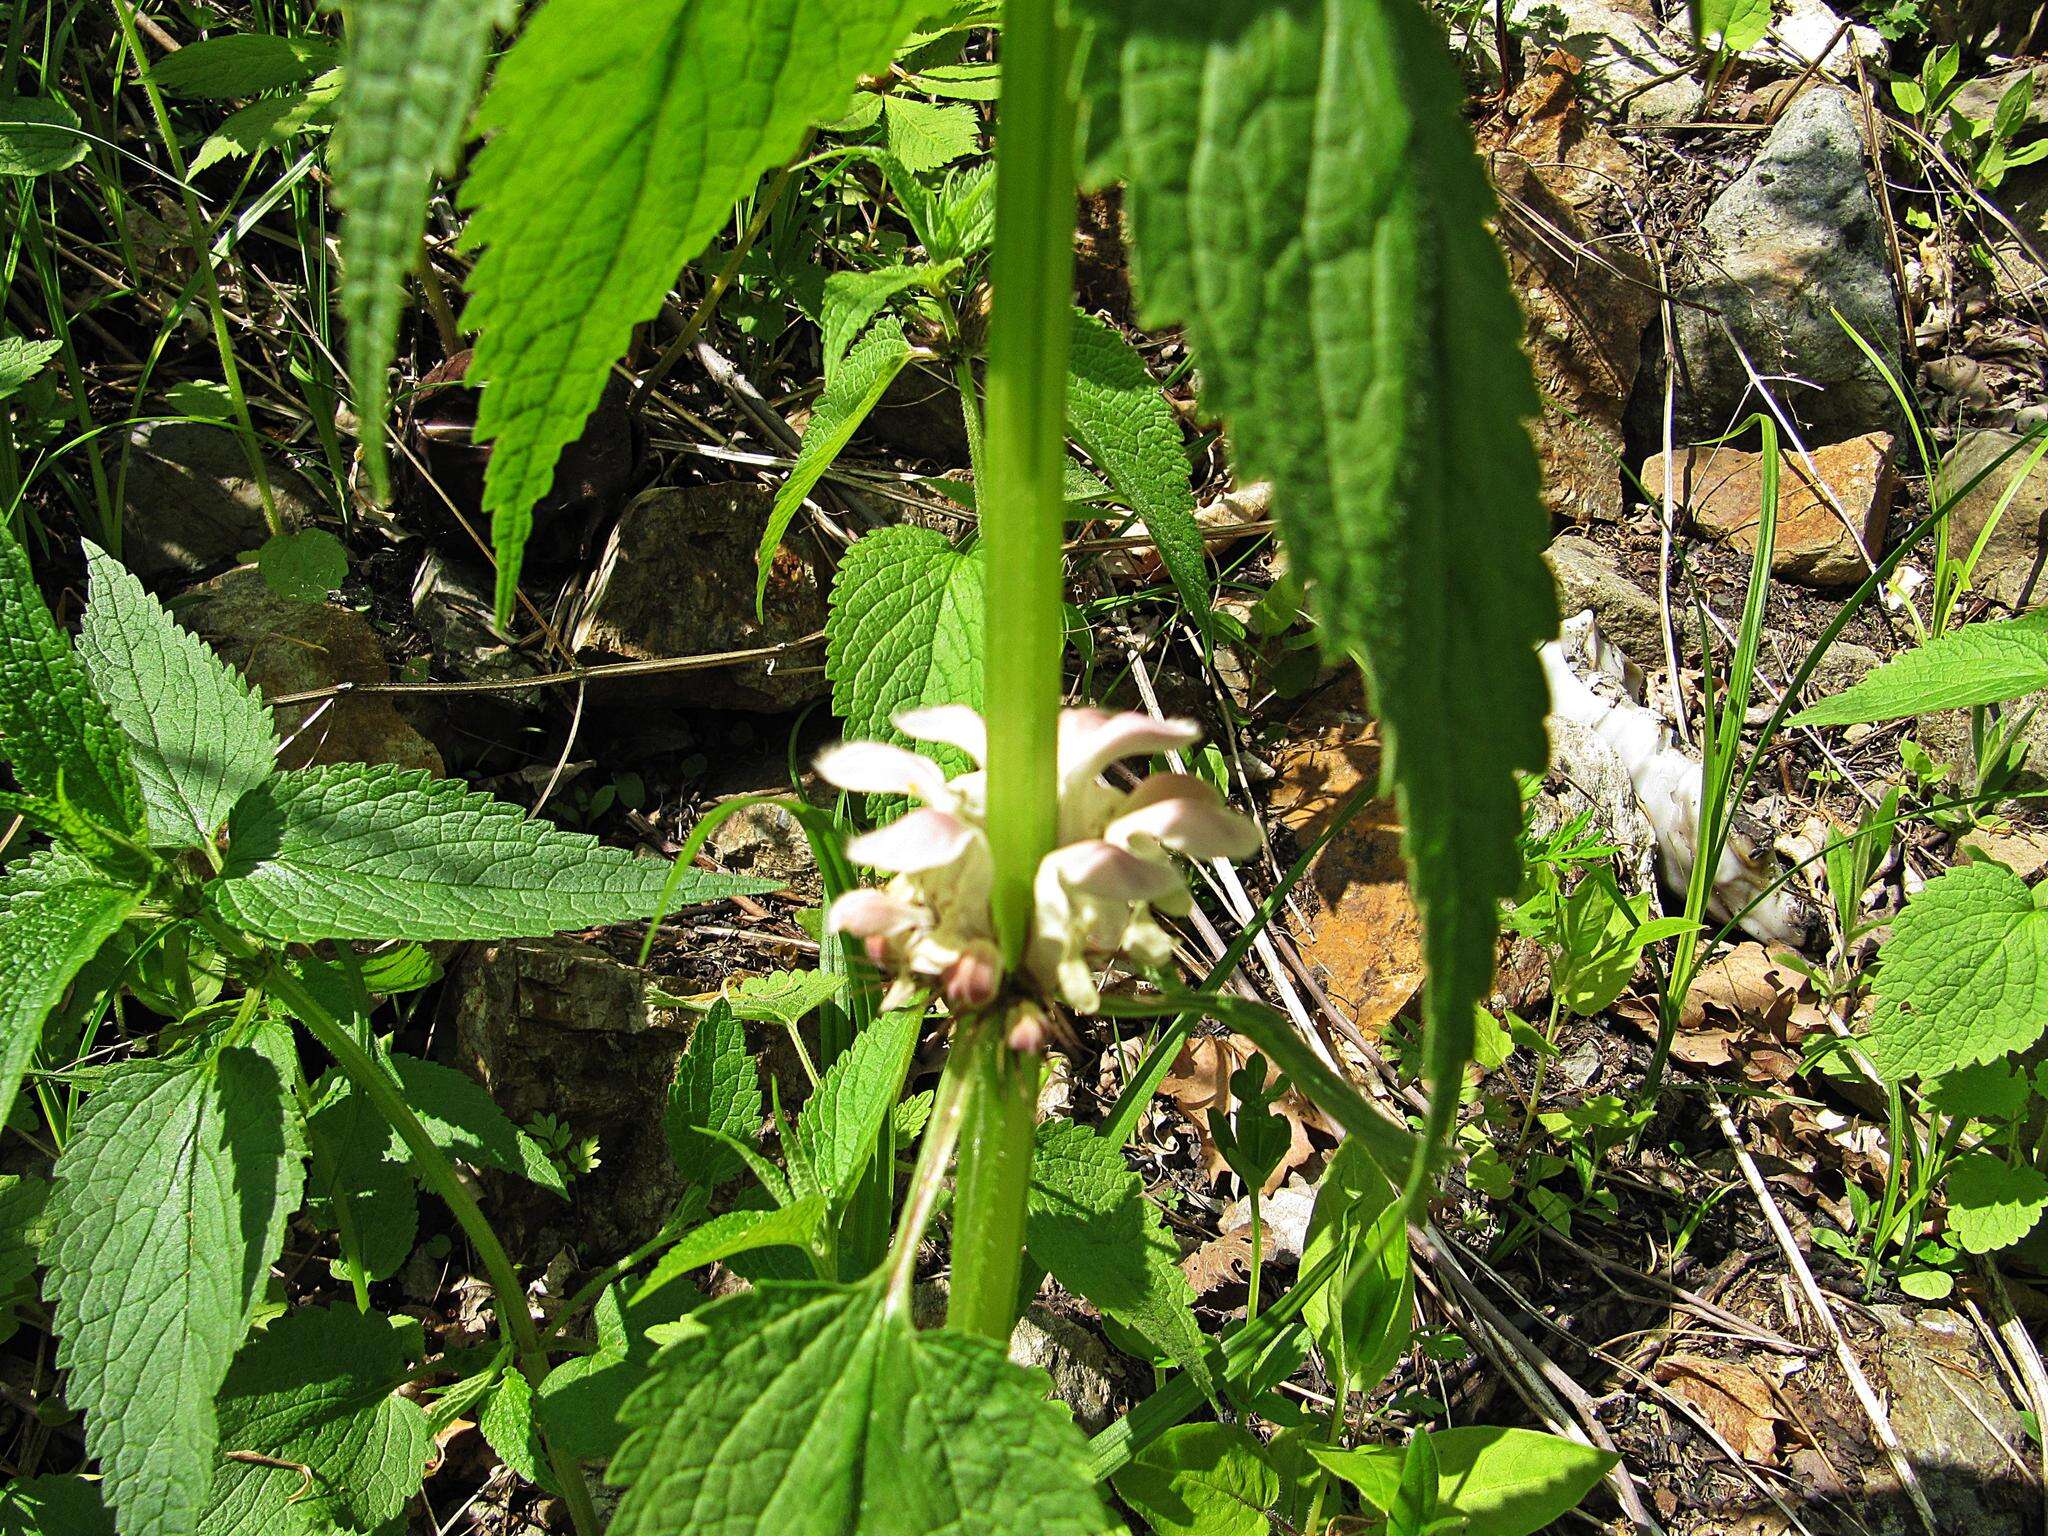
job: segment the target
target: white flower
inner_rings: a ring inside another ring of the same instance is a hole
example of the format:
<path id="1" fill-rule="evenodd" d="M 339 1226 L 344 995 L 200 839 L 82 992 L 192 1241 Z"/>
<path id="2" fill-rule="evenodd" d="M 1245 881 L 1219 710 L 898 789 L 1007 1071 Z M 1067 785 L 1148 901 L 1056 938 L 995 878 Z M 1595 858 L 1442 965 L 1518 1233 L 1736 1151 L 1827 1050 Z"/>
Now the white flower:
<path id="1" fill-rule="evenodd" d="M 1200 735 L 1193 723 L 1091 709 L 1062 711 L 1058 751 L 1058 847 L 1041 862 L 1034 879 L 1034 913 L 1023 965 L 1037 986 L 1084 1013 L 1099 1006 L 1096 968 L 1113 956 L 1151 967 L 1168 959 L 1172 943 L 1153 913 L 1184 914 L 1191 905 L 1185 877 L 1171 856 L 1247 858 L 1259 846 L 1255 828 L 1203 781 L 1181 774 L 1154 774 L 1125 792 L 1101 780 L 1112 762 L 1192 745 Z M 983 827 L 986 775 L 979 770 L 948 779 L 940 766 L 916 753 L 880 742 L 853 742 L 830 748 L 817 761 L 821 777 L 847 791 L 909 796 L 918 807 L 848 844 L 848 858 L 893 876 L 883 888 L 848 892 L 832 904 L 827 927 L 862 939 L 872 960 L 895 978 L 891 996 L 898 1001 L 922 982 L 935 983 L 951 1007 L 964 1010 L 993 1002 L 1004 977 L 990 912 L 994 864 Z M 943 706 L 900 712 L 892 721 L 907 737 L 952 745 L 979 763 L 986 760 L 986 729 L 979 714 L 963 706 Z"/>

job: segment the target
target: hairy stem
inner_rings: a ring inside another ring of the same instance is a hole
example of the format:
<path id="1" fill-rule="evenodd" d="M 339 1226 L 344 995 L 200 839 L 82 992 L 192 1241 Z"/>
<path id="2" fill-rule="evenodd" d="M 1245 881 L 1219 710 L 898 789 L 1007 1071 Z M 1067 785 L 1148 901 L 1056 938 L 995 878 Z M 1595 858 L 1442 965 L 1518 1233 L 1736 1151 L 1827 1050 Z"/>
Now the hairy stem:
<path id="1" fill-rule="evenodd" d="M 956 1043 L 954 1050 L 967 1052 L 967 1108 L 961 1143 L 953 1228 L 952 1279 L 947 1326 L 1007 1342 L 1016 1321 L 1039 1076 L 1039 1057 L 1009 1049 L 1004 1018 L 992 1015 L 971 1038 Z"/>
<path id="2" fill-rule="evenodd" d="M 1075 106 L 1070 89 L 1072 40 L 1057 20 L 1057 0 L 1005 0 L 1002 52 L 1003 93 L 997 139 L 996 215 L 983 465 L 987 480 L 977 488 L 987 572 L 985 696 L 989 723 L 987 830 L 995 863 L 994 919 L 1007 961 L 1014 964 L 1026 940 L 1034 872 L 1057 838 L 1056 747 L 1062 641 L 1062 534 L 1066 391 L 1072 304 Z"/>

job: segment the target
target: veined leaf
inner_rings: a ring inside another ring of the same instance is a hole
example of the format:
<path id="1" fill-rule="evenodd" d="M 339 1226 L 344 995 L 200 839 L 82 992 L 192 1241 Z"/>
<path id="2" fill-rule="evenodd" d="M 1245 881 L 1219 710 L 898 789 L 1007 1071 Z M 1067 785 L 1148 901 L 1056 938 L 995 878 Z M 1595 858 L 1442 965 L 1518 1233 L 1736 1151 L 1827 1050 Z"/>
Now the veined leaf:
<path id="1" fill-rule="evenodd" d="M 389 1157 L 390 1129 L 365 1096 L 359 1094 L 337 1068 L 332 1070 L 316 1086 L 314 1112 L 307 1117 L 307 1134 L 311 1149 L 307 1195 L 308 1215 L 321 1230 L 340 1231 L 345 1208 L 353 1255 L 371 1280 L 387 1278 L 396 1272 L 411 1252 L 418 1228 L 417 1184 L 409 1165 Z"/>
<path id="2" fill-rule="evenodd" d="M 1268 1515 L 1282 1499 L 1281 1479 L 1256 1438 L 1243 1428 L 1218 1423 L 1176 1424 L 1138 1452 L 1112 1480 L 1117 1493 L 1144 1517 L 1157 1536 L 1265 1536 L 1274 1528 Z"/>
<path id="3" fill-rule="evenodd" d="M 52 1240 L 46 1253 L 61 1366 L 68 1371 L 67 1401 L 85 1414 L 86 1445 L 104 1473 L 103 1493 L 126 1536 L 187 1536 L 205 1507 L 214 1471 L 217 1434 L 215 1399 L 244 1336 L 300 1192 L 302 1167 L 285 1134 L 285 1087 L 273 1063 L 255 1051 L 231 1047 L 210 1060 L 145 1060 L 112 1068 L 78 1110 L 70 1139 L 56 1163 Z"/>
<path id="4" fill-rule="evenodd" d="M 615 1454 L 627 1431 L 618 1422 L 620 1406 L 647 1377 L 659 1346 L 650 1334 L 653 1329 L 669 1325 L 707 1300 L 692 1286 L 667 1286 L 643 1299 L 625 1303 L 623 1284 L 609 1288 L 593 1307 L 597 1347 L 593 1353 L 570 1357 L 551 1371 L 538 1390 L 537 1414 L 555 1447 L 563 1453 L 587 1460 Z"/>
<path id="5" fill-rule="evenodd" d="M 914 289 L 935 287 L 960 267 L 958 259 L 941 262 L 891 266 L 868 271 L 833 273 L 825 279 L 820 317 L 824 376 L 829 388 L 850 348 L 866 327 L 896 296 Z"/>
<path id="6" fill-rule="evenodd" d="M 906 1313 L 890 1310 L 873 1283 L 849 1288 L 769 1282 L 700 1310 L 623 1410 L 630 1433 L 607 1475 L 628 1488 L 612 1527 L 613 1536 L 770 1532 L 783 1536 L 922 1536 L 973 1531 L 978 1536 L 1099 1536 L 1112 1526 L 1088 1477 L 1085 1445 L 1064 1408 L 1048 1401 L 1044 1376 L 1009 1363 L 1000 1344 L 956 1333 L 913 1331 Z"/>
<path id="7" fill-rule="evenodd" d="M 61 349 L 59 341 L 32 341 L 19 337 L 0 337 L 0 401 L 10 398 L 23 386 L 33 380 Z M 4 102 L 0 102 L 0 111 L 4 111 Z"/>
<path id="8" fill-rule="evenodd" d="M 215 910 L 259 935 L 294 943 L 333 938 L 414 940 L 538 936 L 652 915 L 670 868 L 525 816 L 518 807 L 421 772 L 380 765 L 342 764 L 277 775 L 242 800 L 229 820 L 230 850 L 221 876 L 205 889 Z M 774 883 L 693 871 L 683 871 L 677 894 L 682 904 L 771 889 Z"/>
<path id="9" fill-rule="evenodd" d="M 2008 621 L 1970 624 L 1896 656 L 1841 693 L 1815 703 L 1789 719 L 1788 725 L 1843 725 L 1890 720 L 1939 711 L 2007 702 L 2048 689 L 2048 616 L 2036 614 Z"/>
<path id="10" fill-rule="evenodd" d="M 1371 1391 L 1404 1355 L 1412 1335 L 1414 1285 L 1407 1240 L 1406 1215 L 1388 1173 L 1373 1159 L 1365 1143 L 1352 1137 L 1336 1150 L 1319 1185 L 1302 1255 L 1303 1268 L 1311 1267 L 1332 1250 L 1343 1253 L 1343 1267 L 1328 1285 L 1309 1297 L 1302 1314 L 1333 1372 L 1355 1390 Z"/>
<path id="11" fill-rule="evenodd" d="M 499 560 L 497 616 L 508 621 L 533 505 L 548 491 L 561 450 L 578 433 L 634 326 L 654 314 L 684 263 L 700 251 L 763 172 L 790 159 L 808 126 L 840 115 L 859 76 L 887 68 L 898 45 L 927 8 L 927 0 L 654 0 L 622 9 L 610 0 L 550 0 L 500 65 L 477 119 L 492 139 L 476 160 L 462 195 L 472 215 L 464 240 L 479 249 L 464 324 L 480 333 L 469 377 L 484 386 L 475 434 L 494 443 L 484 494 Z"/>
<path id="12" fill-rule="evenodd" d="M 8 868 L 0 878 L 0 1125 L 7 1122 L 22 1078 L 34 1056 L 44 1022 L 80 972 L 135 909 L 139 893 L 111 883 L 77 858 L 56 850 L 46 850 Z"/>
<path id="13" fill-rule="evenodd" d="M 558 1492 L 545 1452 L 535 1415 L 536 1398 L 533 1386 L 519 1369 L 508 1366 L 500 1375 L 477 1419 L 479 1430 L 507 1467 L 520 1477 L 551 1492 Z"/>
<path id="14" fill-rule="evenodd" d="M 1136 350 L 1115 327 L 1090 315 L 1077 314 L 1071 349 L 1067 403 L 1068 431 L 1145 524 L 1187 611 L 1202 634 L 1208 631 L 1212 596 L 1202 537 L 1196 521 L 1190 466 L 1177 416 Z"/>
<path id="15" fill-rule="evenodd" d="M 913 174 L 931 171 L 979 151 L 979 119 L 973 108 L 963 103 L 934 104 L 892 94 L 880 98 L 889 151 Z"/>
<path id="16" fill-rule="evenodd" d="M 0 176 L 34 177 L 65 169 L 84 159 L 90 149 L 76 114 L 60 97 L 22 97 L 0 88 Z"/>
<path id="17" fill-rule="evenodd" d="M 846 553 L 834 582 L 826 628 L 826 668 L 833 685 L 833 709 L 846 723 L 848 737 L 904 741 L 889 722 L 894 712 L 921 705 L 953 703 L 982 707 L 983 569 L 979 556 L 957 553 L 941 533 L 898 525 L 867 534 Z M 967 760 L 955 749 L 918 744 L 952 772 L 965 771 Z"/>
<path id="18" fill-rule="evenodd" d="M 667 1251 L 635 1293 L 636 1302 L 703 1266 L 741 1254 L 775 1246 L 809 1248 L 827 1216 L 824 1198 L 813 1195 L 776 1208 L 729 1211 L 688 1232 Z"/>
<path id="19" fill-rule="evenodd" d="M 848 354 L 843 365 L 830 377 L 803 432 L 797 458 L 776 497 L 762 535 L 757 557 L 756 614 L 764 609 L 773 556 L 790 521 L 909 360 L 911 351 L 900 326 L 892 320 L 877 324 Z"/>
<path id="20" fill-rule="evenodd" d="M 835 1205 L 842 1205 L 870 1163 L 875 1143 L 900 1095 L 924 1020 L 921 1010 L 901 1010 L 878 1015 L 824 1073 L 799 1117 L 794 1131 L 803 1162 Z"/>
<path id="21" fill-rule="evenodd" d="M 1179 1251 L 1116 1143 L 1072 1122 L 1050 1119 L 1039 1126 L 1032 1163 L 1026 1235 L 1030 1255 L 1066 1288 L 1132 1329 L 1190 1373 L 1206 1395 L 1214 1394 L 1204 1341 L 1193 1312 L 1194 1290 L 1179 1267 Z"/>
<path id="22" fill-rule="evenodd" d="M 1991 1061 L 2029 1047 L 2048 1025 L 2048 914 L 2021 880 L 2003 866 L 1982 862 L 1961 865 L 1928 882 L 1902 909 L 1880 954 L 1872 1014 L 1863 1043 L 1876 1067 L 1893 1083 L 1912 1075 L 1937 1076 L 1974 1063 Z"/>
<path id="23" fill-rule="evenodd" d="M 393 1052 L 387 1060 L 409 1104 L 438 1148 L 452 1156 L 482 1168 L 491 1168 L 521 1176 L 566 1200 L 569 1195 L 562 1176 L 538 1141 L 515 1125 L 481 1085 L 455 1068 Z M 402 1138 L 392 1129 L 385 1156 L 404 1159 L 407 1155 Z"/>
<path id="24" fill-rule="evenodd" d="M 2025 1238 L 2048 1208 L 2048 1176 L 2028 1163 L 2010 1164 L 1995 1152 L 1979 1149 L 1958 1159 L 1946 1173 L 1947 1229 L 1967 1253 L 1982 1254 L 2009 1247 Z"/>
<path id="25" fill-rule="evenodd" d="M 129 757 L 139 781 L 150 839 L 161 846 L 208 847 L 240 797 L 274 772 L 277 742 L 270 710 L 255 690 L 198 638 L 178 625 L 132 574 L 103 551 L 88 543 L 89 598 L 77 648 L 89 679 L 129 741 Z"/>
<path id="26" fill-rule="evenodd" d="M 823 1005 L 843 995 L 850 983 L 847 975 L 815 971 L 782 971 L 744 978 L 729 989 L 726 1002 L 739 1019 L 780 1024 L 792 1028 Z"/>
<path id="27" fill-rule="evenodd" d="M 64 635 L 60 633 L 35 584 L 25 552 L 10 532 L 0 527 L 0 751 L 26 793 L 48 800 L 64 800 L 97 823 L 120 834 L 139 833 L 144 825 L 142 795 L 125 750 L 125 739 Z"/>
<path id="28" fill-rule="evenodd" d="M 193 177 L 215 164 L 240 159 L 265 149 L 281 148 L 299 135 L 330 122 L 343 85 L 340 70 L 334 70 L 289 94 L 259 100 L 234 112 L 204 141 L 187 170 Z"/>
<path id="29" fill-rule="evenodd" d="M 219 1457 L 200 1536 L 325 1536 L 334 1529 L 369 1531 L 396 1517 L 419 1488 L 434 1445 L 426 1415 L 417 1404 L 394 1393 L 407 1374 L 407 1351 L 389 1319 L 343 1306 L 295 1310 L 273 1322 L 235 1358 L 218 1401 L 221 1445 L 270 1460 Z"/>
<path id="30" fill-rule="evenodd" d="M 1502 259 L 1486 226 L 1497 211 L 1461 117 L 1464 94 L 1438 26 L 1417 0 L 1216 0 L 1078 0 L 1097 32 L 1090 49 L 1114 96 L 1115 124 L 1090 127 L 1096 177 L 1123 177 L 1144 324 L 1186 320 L 1202 370 L 1204 406 L 1225 422 L 1242 475 L 1272 480 L 1288 550 L 1310 584 L 1329 646 L 1363 653 L 1374 709 L 1388 738 L 1430 975 L 1424 1072 L 1432 1090 L 1431 1142 L 1441 1146 L 1471 1052 L 1473 1007 L 1492 977 L 1498 903 L 1516 888 L 1520 806 L 1515 774 L 1544 764 L 1546 696 L 1534 650 L 1558 625 L 1553 585 L 1539 558 L 1548 532 L 1526 423 L 1539 410 Z"/>
<path id="31" fill-rule="evenodd" d="M 1429 1434 L 1436 1454 L 1440 1513 L 1460 1517 L 1470 1529 L 1492 1536 L 1533 1536 L 1576 1506 L 1620 1459 L 1614 1454 L 1543 1432 L 1487 1426 L 1462 1426 Z M 1371 1509 L 1391 1512 L 1398 1499 L 1406 1451 L 1398 1445 L 1377 1445 L 1345 1450 L 1311 1445 L 1310 1452 L 1319 1463 L 1358 1490 Z"/>
<path id="32" fill-rule="evenodd" d="M 252 32 L 225 35 L 191 43 L 153 62 L 149 72 L 159 88 L 169 95 L 203 99 L 237 98 L 300 83 L 333 67 L 337 61 L 335 47 L 322 38 L 306 36 L 289 37 L 272 33 Z"/>
<path id="33" fill-rule="evenodd" d="M 344 90 L 332 159 L 338 199 L 347 213 L 341 236 L 347 265 L 342 296 L 349 338 L 350 373 L 365 459 L 377 500 L 388 499 L 390 488 L 384 437 L 386 370 L 396 347 L 405 273 L 417 259 L 433 177 L 451 171 L 495 27 L 511 24 L 510 0 L 350 0 L 344 44 Z"/>
<path id="34" fill-rule="evenodd" d="M 1773 16 L 1772 0 L 1693 0 L 1690 7 L 1696 44 L 1708 52 L 1740 55 L 1760 43 L 1768 32 Z"/>
<path id="35" fill-rule="evenodd" d="M 670 1092 L 664 1114 L 664 1126 L 671 1153 L 679 1170 L 692 1184 L 713 1187 L 740 1171 L 740 1158 L 733 1148 L 718 1138 L 721 1133 L 751 1147 L 760 1130 L 763 1114 L 760 1069 L 748 1049 L 744 1029 L 730 1005 L 721 1000 L 696 1024 Z"/>

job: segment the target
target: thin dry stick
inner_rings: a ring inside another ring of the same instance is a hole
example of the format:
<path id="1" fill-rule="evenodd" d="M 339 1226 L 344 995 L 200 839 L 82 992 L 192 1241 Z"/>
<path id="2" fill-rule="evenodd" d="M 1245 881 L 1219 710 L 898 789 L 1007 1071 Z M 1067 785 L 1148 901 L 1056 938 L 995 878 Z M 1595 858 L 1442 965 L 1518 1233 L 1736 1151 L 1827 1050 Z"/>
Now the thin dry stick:
<path id="1" fill-rule="evenodd" d="M 477 695 L 516 692 L 606 680 L 713 669 L 755 661 L 771 660 L 810 648 L 825 638 L 822 629 L 792 641 L 722 652 L 572 667 L 563 670 L 521 678 L 449 682 L 341 683 L 271 698 L 268 702 L 275 707 L 346 696 Z"/>
<path id="2" fill-rule="evenodd" d="M 1811 1312 L 1828 1334 L 1835 1354 L 1900 1482 L 1929 1536 L 1942 1536 L 1925 1491 L 1892 1426 L 1887 1411 L 1873 1389 L 1797 1245 L 1782 1212 L 1741 1139 L 1719 1094 L 1710 1091 L 1708 1101 L 1715 1121 L 1735 1157 L 1746 1183 L 1761 1207 Z"/>
<path id="3" fill-rule="evenodd" d="M 1500 1346 L 1496 1358 L 1526 1402 L 1560 1436 L 1620 1455 L 1585 1391 L 1539 1350 L 1512 1323 L 1465 1272 L 1436 1228 L 1410 1228 L 1411 1245 L 1457 1293 L 1460 1301 L 1484 1326 L 1476 1331 L 1483 1341 L 1490 1333 Z M 1625 1514 L 1644 1536 L 1666 1536 L 1624 1462 L 1618 1461 L 1606 1478 Z"/>
<path id="4" fill-rule="evenodd" d="M 2028 1394 L 2038 1422 L 2048 1423 L 2048 1374 L 2034 1341 L 2013 1307 L 2003 1276 L 1995 1263 L 1987 1259 L 1982 1266 L 1997 1315 L 1997 1335 L 2016 1362 L 2028 1388 Z M 2040 1473 L 2043 1490 L 2042 1530 L 2048 1534 L 2048 1442 L 2042 1445 Z"/>

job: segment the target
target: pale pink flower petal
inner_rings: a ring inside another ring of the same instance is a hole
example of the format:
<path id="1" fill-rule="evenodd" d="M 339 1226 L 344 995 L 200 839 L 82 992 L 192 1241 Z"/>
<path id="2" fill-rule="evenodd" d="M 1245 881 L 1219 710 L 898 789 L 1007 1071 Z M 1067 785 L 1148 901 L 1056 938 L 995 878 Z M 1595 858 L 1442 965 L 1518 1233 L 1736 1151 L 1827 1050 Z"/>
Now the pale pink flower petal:
<path id="1" fill-rule="evenodd" d="M 992 943 L 980 941 L 968 945 L 940 975 L 941 990 L 950 1008 L 957 1012 L 986 1007 L 995 1000 L 1003 975 L 1001 955 Z"/>
<path id="2" fill-rule="evenodd" d="M 1063 788 L 1095 779 L 1114 761 L 1190 747 L 1200 739 L 1200 729 L 1190 721 L 1161 720 L 1136 712 L 1113 713 L 1092 709 L 1075 709 L 1062 712 L 1059 737 L 1059 775 Z"/>
<path id="3" fill-rule="evenodd" d="M 985 764 L 987 757 L 987 734 L 985 722 L 979 712 L 965 705 L 939 705 L 904 710 L 892 715 L 892 722 L 899 731 L 916 740 L 937 742 L 954 747 L 965 753 L 978 764 Z"/>
<path id="4" fill-rule="evenodd" d="M 966 822 L 944 811 L 925 808 L 912 810 L 893 822 L 848 841 L 845 852 L 852 862 L 892 873 L 915 874 L 945 866 L 962 857 L 982 834 Z"/>
<path id="5" fill-rule="evenodd" d="M 1160 799 L 1117 817 L 1104 832 L 1105 840 L 1127 847 L 1134 836 L 1149 837 L 1164 847 L 1195 859 L 1217 858 L 1244 859 L 1256 854 L 1260 841 L 1256 828 L 1247 818 L 1216 803 L 1205 803 L 1195 796 L 1179 796 Z"/>
<path id="6" fill-rule="evenodd" d="M 907 749 L 883 742 L 860 741 L 838 744 L 823 751 L 815 762 L 820 775 L 838 788 L 859 793 L 907 795 L 929 804 L 947 801 L 945 772 L 933 761 Z"/>
<path id="7" fill-rule="evenodd" d="M 1165 800 L 1193 800 L 1205 805 L 1222 805 L 1223 797 L 1207 779 L 1198 779 L 1191 773 L 1150 773 L 1137 782 L 1137 787 L 1124 797 L 1124 810 L 1131 811 Z"/>
<path id="8" fill-rule="evenodd" d="M 1124 902 L 1158 902 L 1185 895 L 1185 883 L 1176 869 L 1163 861 L 1146 859 L 1105 841 L 1093 840 L 1066 845 L 1046 858 L 1063 883 L 1072 890 L 1107 901 Z"/>
<path id="9" fill-rule="evenodd" d="M 826 915 L 827 932 L 851 934 L 862 939 L 888 936 L 909 930 L 922 922 L 922 915 L 913 907 L 875 888 L 861 888 L 845 892 L 833 902 Z"/>

